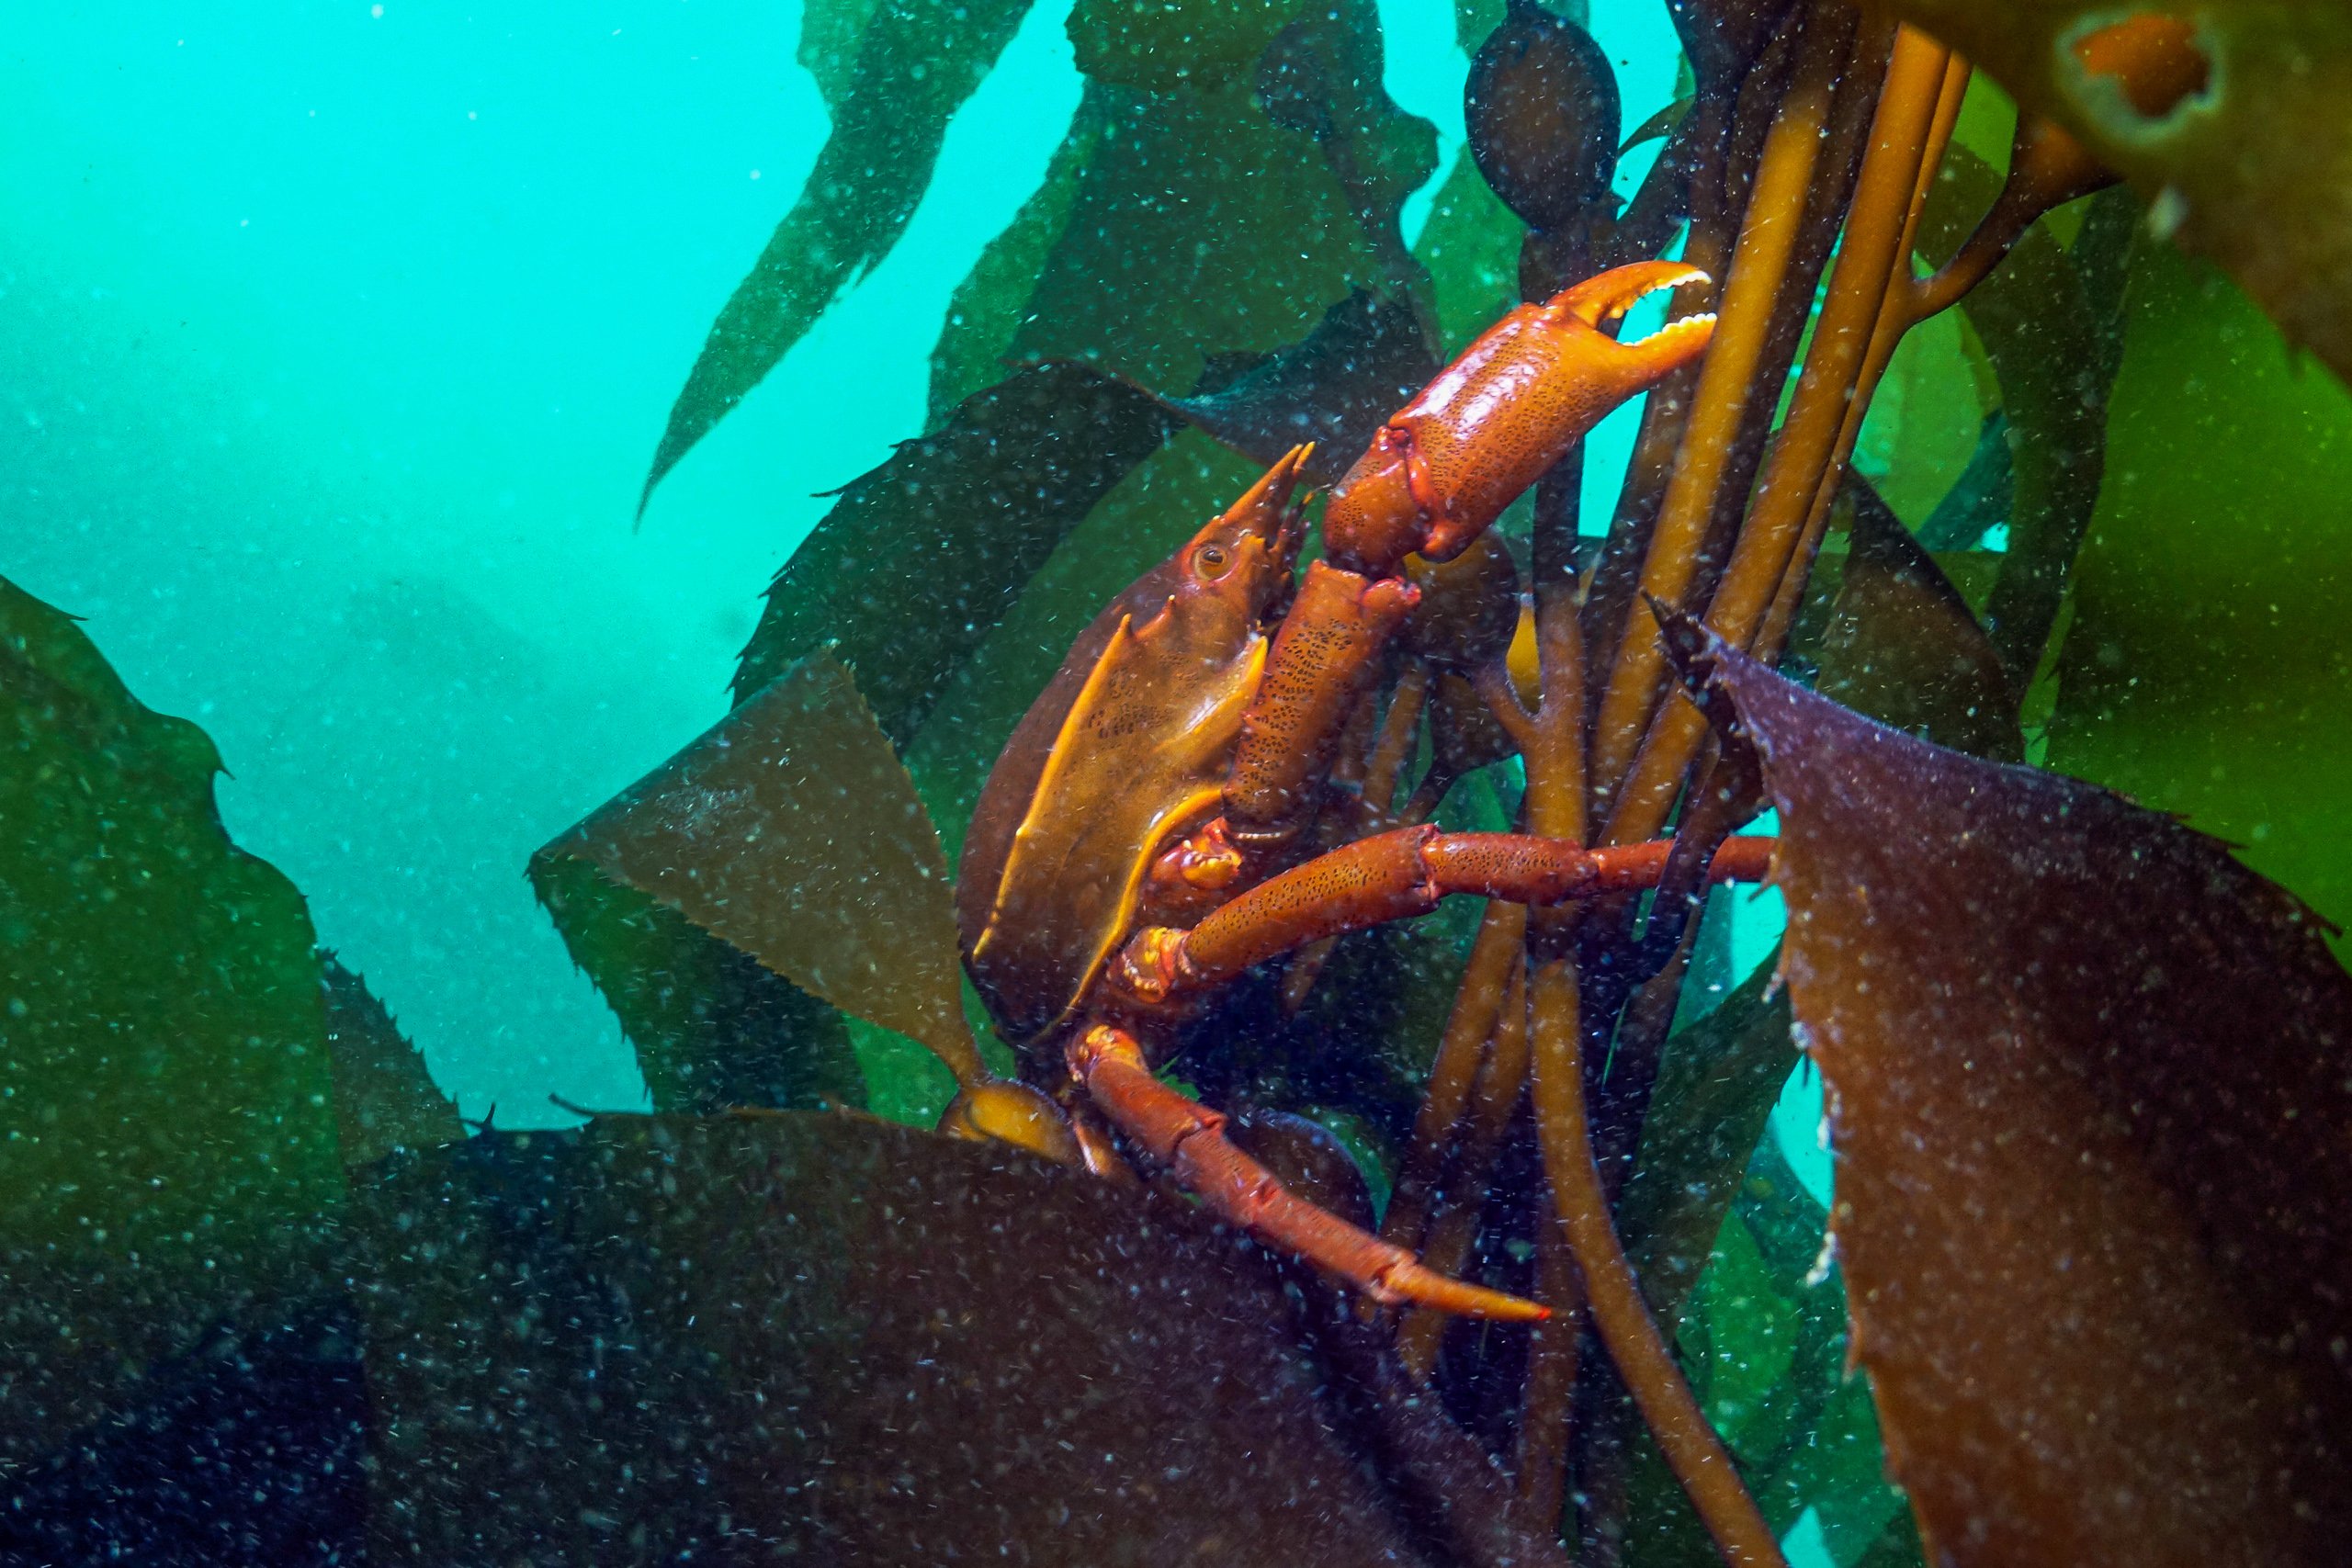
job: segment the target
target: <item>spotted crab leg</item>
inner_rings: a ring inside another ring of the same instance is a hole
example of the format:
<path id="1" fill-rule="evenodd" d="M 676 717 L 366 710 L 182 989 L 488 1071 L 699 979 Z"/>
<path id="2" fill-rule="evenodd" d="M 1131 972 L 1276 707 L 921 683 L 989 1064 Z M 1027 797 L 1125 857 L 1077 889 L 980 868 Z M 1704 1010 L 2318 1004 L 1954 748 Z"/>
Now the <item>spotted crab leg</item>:
<path id="1" fill-rule="evenodd" d="M 1521 834 L 1447 832 L 1425 824 L 1375 834 L 1307 861 L 1239 894 L 1188 931 L 1149 926 L 1130 938 L 1113 968 L 1114 983 L 1146 1004 L 1159 1004 L 1192 989 L 1219 985 L 1279 954 L 1325 937 L 1430 913 L 1446 895 L 1466 894 L 1537 906 L 1656 886 L 1668 864 L 1671 840 L 1590 850 L 1568 840 Z M 1727 838 L 1708 869 L 1711 881 L 1759 881 L 1767 874 L 1778 840 L 1762 836 Z"/>
<path id="2" fill-rule="evenodd" d="M 1446 895 L 1461 893 L 1532 905 L 1653 886 L 1666 870 L 1671 841 L 1599 850 L 1519 833 L 1449 833 L 1425 824 L 1376 834 L 1320 856 L 1241 893 L 1190 931 L 1149 926 L 1131 939 L 1113 967 L 1111 991 L 1149 1008 L 1226 981 L 1261 962 L 1328 936 L 1429 912 Z M 1538 1303 L 1455 1280 L 1421 1264 L 1415 1256 L 1295 1196 L 1226 1138 L 1226 1118 L 1165 1085 L 1152 1073 L 1140 1041 L 1113 1023 L 1098 1021 L 1080 1032 L 1067 1051 L 1069 1067 L 1092 1100 L 1132 1141 L 1216 1213 L 1273 1247 L 1299 1255 L 1383 1303 L 1409 1303 L 1455 1314 L 1527 1322 L 1549 1315 Z M 1779 840 L 1742 836 L 1726 840 L 1709 868 L 1713 880 L 1760 880 Z"/>
<path id="3" fill-rule="evenodd" d="M 1067 1052 L 1070 1068 L 1092 1100 L 1132 1141 L 1218 1215 L 1274 1247 L 1303 1257 L 1383 1304 L 1411 1303 L 1454 1314 L 1510 1321 L 1536 1321 L 1550 1315 L 1547 1307 L 1449 1278 L 1426 1268 L 1412 1255 L 1295 1196 L 1226 1136 L 1227 1119 L 1162 1083 L 1149 1068 L 1140 1041 L 1114 1024 L 1097 1023 L 1080 1032 Z"/>

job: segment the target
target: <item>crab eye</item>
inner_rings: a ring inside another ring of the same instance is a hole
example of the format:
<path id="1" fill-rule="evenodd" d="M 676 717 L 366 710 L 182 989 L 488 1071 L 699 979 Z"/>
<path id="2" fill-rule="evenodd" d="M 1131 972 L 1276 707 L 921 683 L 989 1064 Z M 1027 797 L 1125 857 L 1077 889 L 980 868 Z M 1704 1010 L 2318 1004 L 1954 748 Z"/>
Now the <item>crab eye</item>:
<path id="1" fill-rule="evenodd" d="M 1195 559 L 1196 569 L 1202 577 L 1212 580 L 1221 577 L 1229 566 L 1229 554 L 1222 546 L 1211 544 L 1204 546 L 1197 553 Z"/>

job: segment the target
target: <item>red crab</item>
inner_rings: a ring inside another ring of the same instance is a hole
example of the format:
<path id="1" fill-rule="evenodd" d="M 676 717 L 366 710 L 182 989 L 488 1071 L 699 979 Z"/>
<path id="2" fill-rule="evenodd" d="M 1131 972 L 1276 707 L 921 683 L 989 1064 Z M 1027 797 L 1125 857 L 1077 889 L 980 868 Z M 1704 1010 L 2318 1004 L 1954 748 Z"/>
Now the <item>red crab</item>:
<path id="1" fill-rule="evenodd" d="M 1059 1086 L 1055 1103 L 1006 1083 L 967 1088 L 949 1121 L 1107 1169 L 1119 1160 L 1089 1108 L 1225 1218 L 1341 1276 L 1372 1298 L 1493 1317 L 1540 1318 L 1537 1304 L 1451 1279 L 1291 1193 L 1225 1136 L 1223 1117 L 1163 1084 L 1151 1068 L 1172 1029 L 1244 970 L 1324 937 L 1429 911 L 1450 893 L 1542 905 L 1656 882 L 1666 844 L 1602 849 L 1518 833 L 1456 833 L 1424 825 L 1378 831 L 1318 853 L 1316 828 L 1344 725 L 1420 594 L 1404 573 L 1409 557 L 1440 562 L 1459 555 L 1604 415 L 1704 351 L 1713 317 L 1690 316 L 1631 344 L 1604 331 L 1644 296 L 1702 277 L 1693 268 L 1653 261 L 1618 268 L 1505 316 L 1385 425 L 1331 494 L 1322 525 L 1326 553 L 1293 589 L 1304 529 L 1299 478 L 1306 448 L 1290 451 L 1234 505 L 1099 614 L 1011 737 L 980 795 L 956 878 L 960 941 L 967 969 L 996 1023 L 1036 1080 Z M 1759 875 L 1770 841 L 1734 839 L 1715 863 L 1716 875 Z"/>

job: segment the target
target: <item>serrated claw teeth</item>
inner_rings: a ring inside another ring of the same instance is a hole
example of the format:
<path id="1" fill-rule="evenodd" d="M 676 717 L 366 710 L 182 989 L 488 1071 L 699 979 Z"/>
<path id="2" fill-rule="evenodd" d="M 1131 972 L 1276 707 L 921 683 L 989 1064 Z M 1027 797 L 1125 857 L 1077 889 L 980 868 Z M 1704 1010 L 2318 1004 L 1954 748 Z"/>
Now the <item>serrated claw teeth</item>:
<path id="1" fill-rule="evenodd" d="M 1674 262 L 1643 262 L 1615 268 L 1570 289 L 1555 299 L 1553 309 L 1595 327 L 1622 317 L 1625 311 L 1655 292 L 1708 280 L 1708 275 L 1699 268 Z"/>
<path id="2" fill-rule="evenodd" d="M 1656 344 L 1675 334 L 1711 332 L 1716 322 L 1715 312 L 1705 311 L 1677 318 L 1665 323 L 1656 331 L 1638 338 L 1623 341 L 1623 346 L 1630 347 Z"/>

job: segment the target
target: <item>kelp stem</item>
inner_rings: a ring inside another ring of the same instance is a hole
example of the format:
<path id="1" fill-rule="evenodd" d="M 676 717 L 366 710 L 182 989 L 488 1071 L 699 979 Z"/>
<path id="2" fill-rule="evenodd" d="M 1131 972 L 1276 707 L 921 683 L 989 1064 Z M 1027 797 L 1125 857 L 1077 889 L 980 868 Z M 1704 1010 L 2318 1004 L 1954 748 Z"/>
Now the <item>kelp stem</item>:
<path id="1" fill-rule="evenodd" d="M 1393 825 L 1393 803 L 1399 775 L 1418 743 L 1431 676 L 1428 663 L 1418 659 L 1408 660 L 1376 732 L 1371 727 L 1377 694 L 1368 692 L 1351 714 L 1341 757 L 1330 773 L 1331 784 L 1358 785 L 1357 807 L 1352 827 L 1346 835 L 1327 830 L 1323 849 L 1336 848 L 1344 837 L 1362 836 Z M 1283 975 L 1283 1006 L 1286 1015 L 1295 1016 L 1304 1008 L 1339 942 L 1337 937 L 1325 937 L 1294 953 Z"/>
<path id="2" fill-rule="evenodd" d="M 1420 722 L 1431 680 L 1430 665 L 1417 658 L 1408 662 L 1399 679 L 1363 778 L 1363 814 L 1368 824 L 1375 820 L 1385 824 L 1393 812 L 1395 795 L 1403 769 L 1410 760 L 1419 735 Z"/>
<path id="3" fill-rule="evenodd" d="M 1420 1251 L 1425 1265 L 1451 1277 L 1461 1273 L 1475 1242 L 1495 1167 L 1525 1089 L 1529 1052 L 1524 966 L 1514 968 L 1464 1119 L 1467 1126 Z M 1415 1382 L 1426 1382 L 1434 1366 L 1439 1342 L 1451 1318 L 1438 1312 L 1418 1309 L 1408 1314 L 1398 1331 L 1399 1358 Z"/>
<path id="4" fill-rule="evenodd" d="M 1527 920 L 1525 906 L 1490 901 L 1486 908 L 1432 1065 L 1414 1128 L 1381 1229 L 1382 1239 L 1408 1249 L 1419 1248 L 1434 1185 L 1467 1104 L 1480 1065 L 1511 979 L 1520 968 Z"/>
<path id="5" fill-rule="evenodd" d="M 1756 385 L 1782 280 L 1794 253 L 1844 51 L 1807 37 L 1802 45 L 1794 78 L 1767 140 L 1723 292 L 1719 321 L 1693 394 L 1678 452 L 1650 536 L 1641 581 L 1644 591 L 1669 604 L 1680 604 L 1699 567 L 1699 556 L 1715 510 L 1717 493 L 1751 399 L 1771 392 Z M 1602 694 L 1593 729 L 1590 763 L 1596 779 L 1614 780 L 1629 766 L 1663 675 L 1663 651 L 1646 627 L 1647 611 L 1637 604 L 1629 605 L 1614 667 Z"/>
<path id="6" fill-rule="evenodd" d="M 1759 163 L 1787 86 L 1792 60 L 1807 39 L 1805 7 L 1786 6 L 1764 51 L 1734 85 L 1702 83 L 1684 130 L 1693 132 L 1689 187 L 1690 227 L 1681 259 L 1708 275 L 1707 283 L 1684 285 L 1673 297 L 1673 315 L 1718 310 Z M 1645 402 L 1634 452 L 1605 538 L 1586 580 L 1582 625 L 1586 648 L 1606 650 L 1626 623 L 1669 475 L 1680 446 L 1702 367 L 1694 364 L 1679 370 L 1651 391 Z M 1589 705 L 1597 705 L 1611 671 L 1611 660 L 1588 659 Z"/>
<path id="7" fill-rule="evenodd" d="M 1709 626 L 1738 648 L 1751 645 L 1800 549 L 1826 477 L 1842 468 L 1847 428 L 1868 404 L 1864 379 L 1894 278 L 1910 276 L 1905 242 L 1916 221 L 1916 199 L 1951 57 L 1943 47 L 1906 26 L 1899 31 L 1838 255 L 1800 381 L 1771 451 L 1752 507 L 1706 617 Z M 1686 704 L 1659 708 L 1612 806 L 1604 842 L 1623 844 L 1657 833 L 1706 731 L 1704 721 Z M 1634 667 L 1637 683 L 1626 691 L 1618 709 L 1626 723 L 1642 723 L 1651 716 L 1631 707 L 1635 696 L 1646 700 L 1665 654 L 1642 606 L 1621 654 L 1620 675 Z"/>
<path id="8" fill-rule="evenodd" d="M 1553 1310 L 1552 1318 L 1532 1326 L 1515 1458 L 1518 1512 L 1532 1527 L 1550 1532 L 1558 1529 L 1566 1500 L 1571 1409 L 1578 1371 L 1578 1351 L 1584 1330 L 1584 1300 L 1565 1240 L 1557 1225 L 1544 1224 L 1539 1241 L 1536 1300 Z"/>
<path id="9" fill-rule="evenodd" d="M 1724 1446 L 1699 1405 L 1642 1297 L 1610 1215 L 1589 1134 L 1575 972 L 1567 961 L 1555 958 L 1537 966 L 1531 987 L 1532 1016 L 1532 1089 L 1543 1161 L 1563 1236 L 1577 1267 L 1595 1327 L 1676 1477 L 1728 1563 L 1786 1568 L 1775 1537 L 1744 1485 Z"/>
<path id="10" fill-rule="evenodd" d="M 1782 576 L 1764 621 L 1748 643 L 1749 651 L 1776 663 L 1793 622 L 1844 472 L 1871 400 L 1905 332 L 1926 317 L 1918 306 L 1921 286 L 1910 280 L 1908 266 L 1927 198 L 1965 96 L 1970 67 L 1954 55 L 1949 60 L 1937 107 L 1925 145 L 1903 241 L 1904 288 L 1892 293 L 1883 309 L 1831 460 L 1819 480 L 1804 529 Z"/>
<path id="11" fill-rule="evenodd" d="M 1521 811 L 1526 832 L 1583 843 L 1586 834 L 1586 691 L 1583 642 L 1573 560 L 1577 504 L 1581 485 L 1582 450 L 1576 448 L 1538 484 L 1534 517 L 1535 615 L 1540 699 L 1522 744 L 1527 784 Z M 1548 928 L 1574 919 L 1571 911 L 1553 908 L 1537 913 L 1537 924 Z"/>

